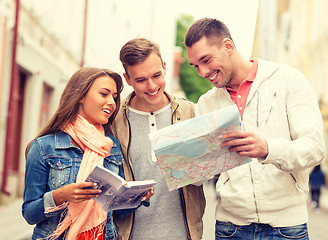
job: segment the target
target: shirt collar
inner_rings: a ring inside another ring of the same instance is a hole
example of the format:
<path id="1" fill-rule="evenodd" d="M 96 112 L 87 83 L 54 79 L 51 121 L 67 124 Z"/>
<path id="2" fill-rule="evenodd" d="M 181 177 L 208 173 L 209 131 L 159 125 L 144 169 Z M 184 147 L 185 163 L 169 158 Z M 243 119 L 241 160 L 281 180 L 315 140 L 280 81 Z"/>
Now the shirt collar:
<path id="1" fill-rule="evenodd" d="M 258 61 L 256 58 L 252 59 L 249 61 L 253 63 L 251 68 L 249 72 L 247 77 L 243 80 L 243 82 L 247 81 L 249 82 L 253 82 L 256 76 L 257 71 L 258 67 Z M 237 93 L 237 90 L 235 90 L 232 88 L 227 86 L 226 88 L 229 92 L 236 93 Z"/>

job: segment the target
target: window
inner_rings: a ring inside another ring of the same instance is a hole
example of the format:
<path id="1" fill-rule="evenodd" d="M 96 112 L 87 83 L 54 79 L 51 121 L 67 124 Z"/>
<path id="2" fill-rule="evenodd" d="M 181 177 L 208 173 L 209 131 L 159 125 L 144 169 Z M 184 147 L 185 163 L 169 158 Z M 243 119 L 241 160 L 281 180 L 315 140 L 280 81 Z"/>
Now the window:
<path id="1" fill-rule="evenodd" d="M 49 120 L 50 116 L 50 105 L 53 92 L 53 88 L 48 85 L 45 82 L 43 86 L 42 101 L 41 105 L 40 122 L 40 126 L 42 129 Z"/>

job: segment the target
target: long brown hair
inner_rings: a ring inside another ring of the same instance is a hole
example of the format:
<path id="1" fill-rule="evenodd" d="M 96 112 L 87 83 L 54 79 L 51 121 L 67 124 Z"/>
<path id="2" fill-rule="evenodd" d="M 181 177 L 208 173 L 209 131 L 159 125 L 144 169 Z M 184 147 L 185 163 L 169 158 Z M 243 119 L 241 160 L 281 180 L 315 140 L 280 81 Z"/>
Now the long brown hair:
<path id="1" fill-rule="evenodd" d="M 94 81 L 98 78 L 106 75 L 110 77 L 115 81 L 117 89 L 117 97 L 115 98 L 116 108 L 115 110 L 109 119 L 108 123 L 103 125 L 105 132 L 109 132 L 109 125 L 112 123 L 116 116 L 120 106 L 120 94 L 123 89 L 123 85 L 121 76 L 117 73 L 107 69 L 95 68 L 89 67 L 85 67 L 76 71 L 72 76 L 68 82 L 61 96 L 60 100 L 59 105 L 55 113 L 43 129 L 37 136 L 36 138 L 44 135 L 54 133 L 63 129 L 70 123 L 74 121 L 78 113 L 80 100 L 86 95 Z M 32 141 L 27 145 L 25 153 L 27 152 Z"/>

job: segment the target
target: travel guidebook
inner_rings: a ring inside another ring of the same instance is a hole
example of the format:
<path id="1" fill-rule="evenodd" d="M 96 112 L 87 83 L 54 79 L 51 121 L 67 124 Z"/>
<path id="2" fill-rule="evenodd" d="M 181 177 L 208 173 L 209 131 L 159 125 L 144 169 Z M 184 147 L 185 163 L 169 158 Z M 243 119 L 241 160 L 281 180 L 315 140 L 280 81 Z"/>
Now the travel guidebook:
<path id="1" fill-rule="evenodd" d="M 160 168 L 169 190 L 173 190 L 196 182 L 208 179 L 220 173 L 250 162 L 251 158 L 239 156 L 236 152 L 229 152 L 227 148 L 221 148 L 221 144 L 224 140 L 222 138 L 224 134 L 232 131 L 241 130 L 241 125 L 239 112 L 236 105 L 233 105 L 228 107 L 175 124 L 169 126 L 150 133 L 149 137 Z"/>
<path id="2" fill-rule="evenodd" d="M 102 206 L 103 210 L 107 212 L 118 209 L 122 209 L 135 208 L 141 204 L 141 198 L 147 194 L 148 192 L 156 183 L 154 180 L 134 181 L 126 181 L 121 177 L 117 174 L 103 167 L 96 166 L 85 181 L 89 182 L 93 182 L 97 184 L 96 189 L 102 190 L 98 198 L 93 198 L 98 204 Z"/>

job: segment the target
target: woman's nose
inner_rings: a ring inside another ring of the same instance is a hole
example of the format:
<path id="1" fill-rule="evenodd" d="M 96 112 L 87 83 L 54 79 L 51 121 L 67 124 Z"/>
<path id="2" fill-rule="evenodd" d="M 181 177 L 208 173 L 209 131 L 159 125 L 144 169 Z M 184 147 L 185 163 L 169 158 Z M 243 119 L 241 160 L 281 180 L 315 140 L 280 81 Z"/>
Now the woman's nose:
<path id="1" fill-rule="evenodd" d="M 108 99 L 107 103 L 110 104 L 115 104 L 115 100 L 113 96 L 111 94 L 108 98 Z"/>

